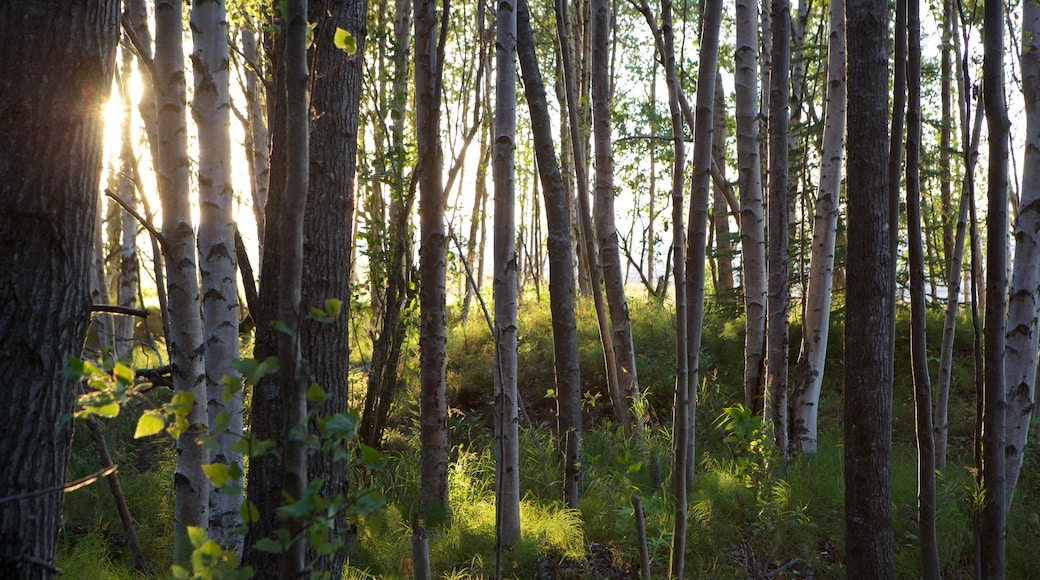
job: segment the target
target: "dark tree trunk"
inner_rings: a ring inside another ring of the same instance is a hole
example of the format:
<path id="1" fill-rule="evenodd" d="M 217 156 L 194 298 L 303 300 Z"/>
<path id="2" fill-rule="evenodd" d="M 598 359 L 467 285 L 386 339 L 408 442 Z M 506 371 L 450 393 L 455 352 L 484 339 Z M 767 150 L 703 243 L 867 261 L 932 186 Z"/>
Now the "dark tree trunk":
<path id="1" fill-rule="evenodd" d="M 890 470 L 891 461 L 892 347 L 895 261 L 890 239 L 891 218 L 886 178 L 888 97 L 887 10 L 884 0 L 848 0 L 846 5 L 848 69 L 848 159 L 847 163 L 848 235 L 844 416 L 845 478 L 846 568 L 850 578 L 894 578 L 894 555 Z"/>
<path id="2" fill-rule="evenodd" d="M 987 236 L 984 342 L 985 362 L 983 434 L 983 484 L 987 500 L 983 508 L 981 528 L 981 563 L 983 576 L 992 580 L 1004 578 L 1006 539 L 1006 412 L 1007 408 L 1005 367 L 1008 215 L 1009 160 L 1009 118 L 1004 96 L 1004 32 L 1005 4 L 1003 0 L 990 0 L 984 7 L 984 38 L 983 93 L 989 140 Z"/>
<path id="3" fill-rule="evenodd" d="M 100 174 L 103 132 L 99 111 L 109 94 L 115 58 L 120 1 L 54 3 L 48 0 L 0 4 L 0 130 L 0 305 L 0 368 L 7 383 L 0 391 L 0 520 L 0 578 L 52 578 L 58 573 L 54 566 L 62 506 L 66 463 L 73 426 L 68 416 L 73 410 L 75 388 L 62 374 L 69 357 L 79 356 L 90 315 L 89 270 Z M 42 50 L 60 38 L 61 50 Z"/>
<path id="4" fill-rule="evenodd" d="M 567 197 L 553 143 L 552 129 L 545 88 L 536 58 L 527 0 L 519 0 L 518 23 L 518 55 L 523 73 L 525 93 L 529 108 L 537 162 L 541 180 L 548 231 L 547 248 L 549 255 L 549 286 L 553 333 L 556 393 L 558 404 L 559 448 L 564 461 L 564 499 L 569 508 L 576 509 L 581 481 L 580 471 L 582 426 L 581 417 L 581 388 L 576 320 L 574 310 L 574 275 L 571 249 L 572 241 Z"/>

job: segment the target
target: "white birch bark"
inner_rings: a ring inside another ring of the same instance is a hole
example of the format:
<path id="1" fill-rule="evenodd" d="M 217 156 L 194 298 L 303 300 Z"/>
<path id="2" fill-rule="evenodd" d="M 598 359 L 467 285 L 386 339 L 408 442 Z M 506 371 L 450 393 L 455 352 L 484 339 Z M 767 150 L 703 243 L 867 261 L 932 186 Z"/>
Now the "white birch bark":
<path id="1" fill-rule="evenodd" d="M 739 227 L 741 243 L 745 317 L 746 321 L 744 381 L 745 389 L 745 405 L 752 410 L 761 411 L 764 383 L 766 283 L 764 213 L 762 191 L 761 155 L 758 100 L 759 96 L 758 70 L 759 58 L 757 33 L 758 27 L 758 0 L 736 0 L 736 66 L 734 76 L 738 179 L 741 213 Z"/>
<path id="2" fill-rule="evenodd" d="M 828 341 L 833 280 L 835 243 L 844 148 L 846 91 L 845 80 L 845 56 L 844 1 L 832 0 L 829 11 L 828 80 L 819 188 L 813 223 L 813 238 L 803 335 L 791 403 L 791 438 L 792 452 L 815 453 L 817 449 L 819 402 Z"/>
<path id="3" fill-rule="evenodd" d="M 496 524 L 499 546 L 509 548 L 520 540 L 520 509 L 517 380 L 517 265 L 515 207 L 516 69 L 516 0 L 502 0 L 497 4 L 496 33 L 496 70 L 495 119 L 493 149 L 494 209 L 494 289 L 496 373 L 495 406 L 497 455 L 496 468 Z"/>
<path id="4" fill-rule="evenodd" d="M 156 89 L 158 152 L 157 174 L 162 205 L 165 259 L 168 288 L 171 332 L 168 338 L 175 391 L 193 397 L 192 407 L 187 418 L 190 427 L 178 437 L 175 477 L 174 564 L 187 565 L 193 547 L 187 536 L 187 526 L 207 528 L 209 482 L 202 468 L 209 454 L 197 441 L 207 430 L 205 360 L 194 228 L 192 223 L 187 135 L 186 96 L 183 42 L 183 4 L 178 0 L 158 0 L 155 10 L 155 66 L 158 78 Z"/>
<path id="5" fill-rule="evenodd" d="M 226 13 L 223 0 L 195 0 L 191 7 L 192 53 L 194 92 L 192 115 L 197 127 L 199 148 L 198 173 L 200 218 L 198 236 L 199 265 L 202 289 L 203 329 L 206 347 L 205 363 L 208 417 L 211 426 L 227 424 L 227 431 L 214 433 L 219 448 L 209 458 L 214 463 L 243 466 L 241 455 L 231 449 L 242 435 L 243 400 L 241 390 L 225 399 L 222 378 L 237 375 L 230 362 L 239 357 L 237 268 L 234 244 L 233 197 L 231 183 L 229 68 Z M 231 531 L 241 525 L 242 490 L 240 480 L 229 490 L 212 489 L 210 493 L 210 536 L 225 549 L 239 550 L 241 537 Z"/>
<path id="6" fill-rule="evenodd" d="M 1022 3 L 1023 12 L 1021 70 L 1026 119 L 1026 142 L 1023 161 L 1020 209 L 1015 229 L 1015 252 L 1009 292 L 1005 364 L 1007 391 L 1006 457 L 1005 470 L 1008 506 L 1010 506 L 1022 465 L 1035 398 L 1038 344 L 1038 318 L 1040 314 L 1040 173 L 1040 7 L 1035 0 L 1028 0 Z"/>

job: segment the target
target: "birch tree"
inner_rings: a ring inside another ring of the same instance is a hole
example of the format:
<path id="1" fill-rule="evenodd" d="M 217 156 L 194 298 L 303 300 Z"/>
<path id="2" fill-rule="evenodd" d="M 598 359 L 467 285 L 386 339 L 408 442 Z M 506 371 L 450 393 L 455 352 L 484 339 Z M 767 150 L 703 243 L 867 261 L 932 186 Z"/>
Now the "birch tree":
<path id="1" fill-rule="evenodd" d="M 38 579 L 54 577 L 66 471 L 73 424 L 66 418 L 74 409 L 75 387 L 63 374 L 69 359 L 80 355 L 90 315 L 89 272 L 92 234 L 98 198 L 104 130 L 98 112 L 107 97 L 114 72 L 120 1 L 106 0 L 89 4 L 36 1 L 0 4 L 0 91 L 0 203 L 0 323 L 0 369 L 9 382 L 0 392 L 0 545 L 0 577 Z M 61 38 L 61 50 L 40 50 Z"/>
<path id="2" fill-rule="evenodd" d="M 788 276 L 788 166 L 789 82 L 791 18 L 789 0 L 771 0 L 772 40 L 772 63 L 769 80 L 770 103 L 768 123 L 769 145 L 768 165 L 769 169 L 767 289 L 766 395 L 764 421 L 781 456 L 787 457 L 788 449 L 788 323 L 789 301 Z"/>
<path id="3" fill-rule="evenodd" d="M 801 347 L 792 387 L 791 410 L 791 444 L 793 452 L 812 453 L 817 452 L 819 403 L 828 344 L 834 265 L 834 258 L 844 149 L 846 100 L 847 96 L 845 80 L 845 25 L 844 0 L 832 0 L 829 7 L 828 76 L 819 186 L 813 221 L 813 240 Z"/>
<path id="4" fill-rule="evenodd" d="M 214 463 L 242 466 L 241 454 L 231 448 L 242 436 L 243 393 L 239 391 L 225 399 L 223 377 L 237 375 L 230 363 L 239 357 L 237 269 L 234 247 L 235 230 L 231 181 L 231 163 L 229 73 L 227 18 L 223 0 L 197 0 L 191 4 L 192 55 L 194 90 L 192 114 L 198 130 L 199 152 L 198 160 L 200 213 L 198 237 L 199 263 L 201 278 L 204 338 L 206 347 L 205 372 L 209 426 L 227 425 L 226 431 L 216 433 L 218 448 L 210 459 Z M 211 489 L 209 498 L 210 536 L 227 549 L 238 549 L 239 540 L 231 531 L 242 525 L 240 512 L 242 493 L 222 493 L 217 489 Z"/>
<path id="5" fill-rule="evenodd" d="M 495 123 L 493 144 L 494 212 L 494 310 L 496 387 L 495 391 L 496 441 L 496 527 L 499 550 L 512 547 L 520 538 L 519 453 L 517 391 L 517 263 L 515 211 L 516 65 L 516 0 L 502 0 L 497 4 L 496 21 L 496 74 Z"/>
<path id="6" fill-rule="evenodd" d="M 734 83 L 738 178 L 741 218 L 739 222 L 744 309 L 746 325 L 744 359 L 744 381 L 745 405 L 754 412 L 760 413 L 762 409 L 762 394 L 764 387 L 766 283 L 765 266 L 765 239 L 761 173 L 758 97 L 758 0 L 736 0 L 736 38 Z"/>
<path id="7" fill-rule="evenodd" d="M 582 480 L 580 465 L 582 454 L 581 384 L 577 330 L 574 307 L 575 279 L 572 257 L 572 239 L 567 199 L 553 141 L 552 128 L 545 87 L 536 57 L 527 0 L 519 0 L 517 19 L 517 52 L 523 75 L 525 95 L 531 117 L 531 124 L 548 228 L 547 247 L 549 258 L 549 295 L 552 317 L 555 382 L 559 436 L 558 448 L 564 463 L 564 500 L 569 508 L 576 509 Z"/>
<path id="8" fill-rule="evenodd" d="M 155 9 L 155 53 L 158 154 L 157 172 L 160 196 L 162 201 L 164 249 L 169 300 L 170 322 L 169 351 L 174 370 L 174 388 L 183 403 L 192 407 L 187 416 L 188 426 L 177 439 L 177 461 L 175 478 L 174 563 L 187 566 L 193 546 L 186 535 L 189 526 L 207 529 L 208 523 L 209 481 L 201 466 L 208 461 L 208 453 L 198 440 L 207 433 L 205 347 L 201 314 L 195 233 L 191 215 L 190 189 L 183 40 L 183 3 L 175 0 L 158 0 Z"/>
<path id="9" fill-rule="evenodd" d="M 414 61 L 416 117 L 416 147 L 423 153 L 418 162 L 420 241 L 419 262 L 420 350 L 420 396 L 421 484 L 419 510 L 425 525 L 445 522 L 449 515 L 447 470 L 448 464 L 448 444 L 446 382 L 446 269 L 445 194 L 442 181 L 442 153 L 440 135 L 441 74 L 443 59 L 443 45 L 438 44 L 437 31 L 446 25 L 448 15 L 443 13 L 438 18 L 434 0 L 414 0 Z"/>
<path id="10" fill-rule="evenodd" d="M 1007 407 L 1007 431 L 1005 476 L 1008 508 L 1011 503 L 1023 462 L 1028 432 L 1035 404 L 1038 339 L 1038 318 L 1040 314 L 1040 261 L 1036 258 L 1040 250 L 1040 146 L 1040 42 L 1040 5 L 1031 0 L 1022 3 L 1022 51 L 1021 58 L 1022 88 L 1026 117 L 1026 145 L 1023 157 L 1021 197 L 1015 228 L 1015 253 L 1009 289 L 1006 345 Z"/>
<path id="11" fill-rule="evenodd" d="M 915 423 L 918 457 L 918 523 L 921 559 L 921 578 L 937 580 L 941 577 L 936 532 L 936 485 L 931 407 L 931 390 L 926 343 L 925 262 L 922 231 L 920 167 L 922 122 L 921 97 L 921 28 L 919 0 L 908 0 L 907 11 L 908 61 L 907 65 L 908 103 L 906 151 L 906 210 L 910 282 L 911 330 L 910 343 L 915 407 Z"/>
<path id="12" fill-rule="evenodd" d="M 619 243 L 614 210 L 614 164 L 613 160 L 610 64 L 610 33 L 611 9 L 608 0 L 591 0 L 591 53 L 595 188 L 595 229 L 605 292 L 609 309 L 613 351 L 620 395 L 624 398 L 624 411 L 629 417 L 629 422 L 639 432 L 642 419 L 632 414 L 641 399 L 637 376 L 635 354 L 620 258 Z"/>

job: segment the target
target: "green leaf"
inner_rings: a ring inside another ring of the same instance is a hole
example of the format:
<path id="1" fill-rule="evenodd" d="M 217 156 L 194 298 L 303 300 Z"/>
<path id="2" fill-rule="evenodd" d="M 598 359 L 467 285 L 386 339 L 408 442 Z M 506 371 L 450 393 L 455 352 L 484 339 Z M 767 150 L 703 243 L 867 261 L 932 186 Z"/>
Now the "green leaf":
<path id="1" fill-rule="evenodd" d="M 125 386 L 133 385 L 134 381 L 134 372 L 128 367 L 121 363 L 116 363 L 112 372 L 118 384 Z"/>
<path id="2" fill-rule="evenodd" d="M 242 392 L 243 388 L 242 379 L 234 376 L 224 376 L 222 380 L 223 388 L 221 397 L 224 404 L 229 404 L 234 398 L 236 394 Z"/>
<path id="3" fill-rule="evenodd" d="M 325 309 L 331 319 L 337 319 L 342 310 L 342 301 L 335 298 L 329 298 L 324 301 Z"/>
<path id="4" fill-rule="evenodd" d="M 373 490 L 368 490 L 357 497 L 349 507 L 348 512 L 353 515 L 365 515 L 376 511 L 384 506 L 386 502 L 384 496 L 379 491 Z"/>
<path id="5" fill-rule="evenodd" d="M 91 408 L 92 414 L 107 418 L 113 418 L 119 415 L 120 405 L 118 401 L 113 401 L 103 405 Z"/>
<path id="6" fill-rule="evenodd" d="M 206 540 L 206 532 L 202 527 L 187 526 L 187 533 L 192 545 L 196 548 L 201 547 Z"/>
<path id="7" fill-rule="evenodd" d="M 314 403 L 322 403 L 329 397 L 323 388 L 316 382 L 312 382 L 309 386 L 307 392 L 307 401 Z"/>
<path id="8" fill-rule="evenodd" d="M 369 467 L 377 467 L 381 466 L 383 456 L 378 450 L 361 443 L 360 448 L 362 461 Z"/>
<path id="9" fill-rule="evenodd" d="M 353 55 L 356 51 L 356 41 L 353 35 L 347 30 L 337 27 L 334 36 L 334 43 L 336 47 L 344 51 L 349 55 Z"/>
<path id="10" fill-rule="evenodd" d="M 165 420 L 163 415 L 157 411 L 148 411 L 139 418 L 133 438 L 141 438 L 153 435 L 163 430 L 165 426 Z"/>
<path id="11" fill-rule="evenodd" d="M 252 525 L 259 521 L 259 512 L 257 506 L 252 502 L 246 499 L 240 507 L 240 514 L 244 523 L 247 525 Z"/>
<path id="12" fill-rule="evenodd" d="M 280 543 L 269 538 L 264 538 L 255 543 L 254 548 L 258 551 L 277 554 L 285 552 L 285 547 Z"/>
<path id="13" fill-rule="evenodd" d="M 172 577 L 176 580 L 186 580 L 190 578 L 190 574 L 189 570 L 181 566 L 177 565 L 171 565 L 171 573 Z"/>
<path id="14" fill-rule="evenodd" d="M 201 465 L 204 471 L 211 482 L 216 487 L 221 487 L 229 480 L 229 468 L 227 464 L 221 463 L 212 463 Z"/>
<path id="15" fill-rule="evenodd" d="M 293 334 L 292 330 L 282 321 L 278 320 L 271 321 L 271 327 L 276 331 L 280 333 L 284 334 L 288 336 L 292 336 Z"/>
<path id="16" fill-rule="evenodd" d="M 356 419 L 345 413 L 338 413 L 328 418 L 325 425 L 329 434 L 341 436 L 349 440 L 356 434 L 357 426 Z"/>
<path id="17" fill-rule="evenodd" d="M 229 429 L 231 420 L 231 413 L 226 410 L 219 412 L 214 419 L 214 423 L 211 429 L 211 433 L 216 434 L 226 433 Z"/>

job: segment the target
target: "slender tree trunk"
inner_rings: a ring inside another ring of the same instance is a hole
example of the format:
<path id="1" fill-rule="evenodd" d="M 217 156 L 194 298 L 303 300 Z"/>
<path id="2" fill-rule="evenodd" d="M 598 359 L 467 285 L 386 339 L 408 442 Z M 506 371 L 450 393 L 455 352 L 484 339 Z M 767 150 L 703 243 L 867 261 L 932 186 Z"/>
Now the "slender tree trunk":
<path id="1" fill-rule="evenodd" d="M 832 0 L 829 9 L 828 80 L 819 188 L 813 223 L 813 241 L 801 348 L 796 370 L 791 403 L 791 445 L 794 452 L 813 453 L 817 452 L 819 404 L 829 336 L 831 302 L 833 287 L 834 259 L 845 136 L 845 114 L 847 95 L 845 83 L 845 25 L 844 0 Z"/>
<path id="2" fill-rule="evenodd" d="M 285 439 L 281 440 L 282 466 L 281 474 L 282 488 L 286 503 L 301 501 L 308 486 L 307 413 L 307 388 L 310 373 L 301 351 L 303 250 L 305 211 L 308 194 L 309 166 L 309 113 L 307 45 L 308 0 L 288 0 L 284 31 L 284 49 L 286 100 L 286 193 L 281 219 L 281 235 L 277 309 L 279 322 L 285 327 L 277 336 L 279 367 L 277 375 L 281 390 Z M 280 557 L 280 573 L 282 578 L 301 577 L 306 571 L 307 523 L 303 517 L 289 517 L 285 523 L 291 543 Z"/>
<path id="3" fill-rule="evenodd" d="M 589 203 L 587 169 L 584 147 L 580 132 L 579 112 L 581 107 L 576 86 L 576 71 L 571 61 L 570 46 L 567 33 L 569 26 L 565 0 L 555 0 L 558 35 L 566 87 L 568 122 L 578 192 L 579 236 L 582 242 L 581 249 L 586 261 L 584 270 L 589 276 L 597 319 L 600 339 L 604 354 L 608 393 L 611 399 L 616 420 L 628 431 L 633 427 L 626 402 L 622 397 L 619 384 L 618 367 L 615 363 L 615 352 L 607 318 L 605 302 L 601 291 L 602 281 L 596 258 L 597 252 Z"/>
<path id="4" fill-rule="evenodd" d="M 192 547 L 187 535 L 188 526 L 206 529 L 208 525 L 208 500 L 210 484 L 202 468 L 208 457 L 208 451 L 199 444 L 199 438 L 207 433 L 205 349 L 200 307 L 199 283 L 194 230 L 191 215 L 189 165 L 187 141 L 186 90 L 182 39 L 183 5 L 180 1 L 159 0 L 155 10 L 155 65 L 159 83 L 157 87 L 158 178 L 163 214 L 164 254 L 168 284 L 171 334 L 169 338 L 170 358 L 174 368 L 174 389 L 192 403 L 188 418 L 188 428 L 179 435 L 177 443 L 177 462 L 175 478 L 174 563 L 184 566 L 188 564 Z"/>
<path id="5" fill-rule="evenodd" d="M 952 279 L 955 272 L 959 273 L 960 264 L 954 262 L 955 246 L 955 229 L 957 222 L 953 212 L 952 188 L 953 180 L 951 169 L 952 138 L 954 125 L 952 88 L 953 68 L 953 44 L 955 16 L 953 0 L 942 0 L 942 35 L 940 75 L 941 120 L 939 149 L 940 193 L 943 250 L 946 280 Z"/>
<path id="6" fill-rule="evenodd" d="M 984 6 L 984 37 L 983 92 L 989 139 L 988 196 L 987 227 L 985 335 L 985 391 L 983 438 L 983 486 L 988 500 L 983 509 L 981 532 L 981 562 L 983 575 L 991 580 L 1005 578 L 1006 511 L 1007 503 L 1006 454 L 1007 379 L 1005 371 L 1007 265 L 1009 121 L 1004 96 L 1004 28 L 1005 8 L 1003 0 L 992 0 Z"/>
<path id="7" fill-rule="evenodd" d="M 638 383 L 635 354 L 620 258 L 618 235 L 615 220 L 612 136 L 609 38 L 611 15 L 610 3 L 606 0 L 591 0 L 592 86 L 595 183 L 595 223 L 599 260 L 610 317 L 613 349 L 620 393 L 624 400 L 624 411 L 637 432 L 641 431 L 642 417 L 634 415 L 641 397 Z"/>
<path id="8" fill-rule="evenodd" d="M 436 3 L 432 0 L 414 0 L 416 137 L 417 150 L 422 151 L 418 165 L 420 236 L 419 290 L 420 316 L 420 398 L 421 484 L 419 507 L 423 524 L 428 525 L 447 522 L 449 517 L 447 470 L 448 464 L 448 441 L 446 387 L 446 291 L 445 287 L 447 239 L 444 225 L 445 195 L 442 180 L 442 157 L 440 135 L 441 72 L 443 63 L 435 32 L 447 24 L 448 14 L 436 14 Z"/>
<path id="9" fill-rule="evenodd" d="M 715 289 L 716 294 L 727 294 L 731 292 L 735 285 L 733 273 L 733 248 L 729 220 L 729 207 L 722 188 L 716 183 L 712 190 L 712 220 L 715 233 L 716 258 L 718 265 L 718 285 Z M 725 178 L 726 126 L 726 95 L 719 70 L 716 77 L 713 110 L 713 132 L 712 159 L 722 161 L 719 166 L 721 174 Z M 728 304 L 728 295 L 725 302 Z"/>
<path id="10" fill-rule="evenodd" d="M 768 125 L 769 139 L 769 166 L 767 297 L 766 396 L 764 422 L 782 458 L 788 455 L 788 333 L 789 329 L 788 246 L 788 152 L 790 36 L 791 29 L 789 0 L 771 0 L 772 38 L 772 65 L 769 82 L 770 104 Z"/>
<path id="11" fill-rule="evenodd" d="M 499 548 L 512 548 L 520 539 L 520 510 L 517 381 L 517 307 L 518 259 L 516 245 L 515 203 L 516 79 L 516 0 L 503 0 L 497 4 L 496 21 L 496 69 L 495 116 L 492 162 L 494 185 L 494 257 L 495 363 L 496 375 L 495 404 L 497 452 L 496 457 L 496 529 Z"/>
<path id="12" fill-rule="evenodd" d="M 246 152 L 251 162 L 250 189 L 262 259 L 263 240 L 265 239 L 265 221 L 264 212 L 269 192 L 270 173 L 268 135 L 268 131 L 263 108 L 262 89 L 257 72 L 262 65 L 255 34 L 250 26 L 244 26 L 241 33 L 243 53 L 247 61 L 244 74 L 245 78 L 245 97 L 247 101 L 248 140 L 251 146 Z"/>
<path id="13" fill-rule="evenodd" d="M 1006 346 L 1007 407 L 1006 476 L 1007 504 L 1010 508 L 1024 457 L 1030 421 L 1034 412 L 1035 398 L 1040 307 L 1040 262 L 1037 258 L 1040 247 L 1040 54 L 1040 5 L 1033 1 L 1023 2 L 1023 46 L 1021 58 L 1022 86 L 1026 116 L 1026 145 L 1023 160 L 1021 198 L 1015 228 L 1015 256 L 1009 293 Z"/>
<path id="14" fill-rule="evenodd" d="M 102 160 L 104 129 L 99 111 L 108 95 L 115 66 L 120 2 L 109 0 L 87 4 L 38 1 L 0 4 L 0 112 L 0 305 L 0 367 L 7 382 L 0 392 L 0 551 L 0 578 L 49 579 L 61 574 L 54 566 L 62 515 L 66 466 L 71 441 L 75 386 L 63 373 L 70 357 L 80 356 L 90 316 L 89 270 Z M 44 50 L 61 38 L 61 50 Z"/>
<path id="15" fill-rule="evenodd" d="M 965 242 L 969 229 L 969 219 L 970 197 L 974 195 L 974 185 L 973 178 L 981 134 L 983 115 L 979 106 L 973 121 L 970 121 L 970 99 L 963 81 L 964 69 L 958 66 L 959 114 L 962 131 L 964 172 L 958 214 L 957 230 L 949 274 L 948 303 L 945 317 L 940 357 L 940 364 L 934 412 L 933 427 L 936 431 L 935 438 L 936 470 L 945 473 L 949 424 L 948 410 L 958 303 L 962 287 L 962 265 L 964 260 Z M 954 38 L 955 44 L 959 46 L 959 35 L 955 33 Z M 969 264 L 969 276 L 972 268 Z M 968 285 L 970 290 L 975 285 Z"/>
<path id="16" fill-rule="evenodd" d="M 736 69 L 734 74 L 738 169 L 738 185 L 740 193 L 741 217 L 739 226 L 741 241 L 744 305 L 746 325 L 744 360 L 745 405 L 755 413 L 761 413 L 763 408 L 766 307 L 765 237 L 761 174 L 758 96 L 758 4 L 758 0 L 737 0 L 736 9 L 737 20 Z"/>
<path id="17" fill-rule="evenodd" d="M 530 113 L 538 168 L 541 177 L 548 235 L 550 309 L 552 316 L 556 393 L 558 406 L 559 451 L 564 460 L 564 499 L 568 507 L 576 510 L 582 481 L 580 469 L 582 436 L 581 389 L 577 329 L 574 308 L 574 275 L 572 258 L 572 242 L 568 203 L 552 137 L 552 127 L 544 83 L 538 66 L 527 1 L 519 0 L 517 51 L 523 74 L 526 99 Z"/>
<path id="18" fill-rule="evenodd" d="M 848 103 L 847 122 L 849 147 L 847 153 L 848 241 L 845 355 L 844 439 L 846 554 L 845 565 L 849 578 L 893 578 L 895 564 L 890 473 L 891 459 L 891 417 L 893 374 L 892 351 L 895 260 L 889 230 L 895 226 L 890 220 L 888 187 L 884 171 L 886 161 L 888 101 L 887 8 L 882 0 L 846 0 L 847 52 L 857 57 L 847 60 Z"/>
<path id="19" fill-rule="evenodd" d="M 237 268 L 234 247 L 235 230 L 231 181 L 231 164 L 229 72 L 227 19 L 223 1 L 197 0 L 191 6 L 192 52 L 194 91 L 192 114 L 198 129 L 199 152 L 198 171 L 200 217 L 198 243 L 202 290 L 203 328 L 206 347 L 205 372 L 209 426 L 227 424 L 226 431 L 214 433 L 219 448 L 210 457 L 211 462 L 242 467 L 242 456 L 231 448 L 242 437 L 243 392 L 224 397 L 223 377 L 238 375 L 230 363 L 239 357 Z M 242 504 L 241 481 L 232 481 L 236 491 L 211 489 L 209 496 L 209 535 L 224 548 L 239 552 L 242 538 L 231 530 L 242 526 L 240 510 Z"/>
<path id="20" fill-rule="evenodd" d="M 126 85 L 130 77 L 132 59 L 130 51 L 124 49 L 121 68 L 121 96 L 124 104 L 121 131 L 119 160 L 120 174 L 118 180 L 118 193 L 121 200 L 130 207 L 134 207 L 136 198 L 133 180 L 136 162 L 131 132 L 132 116 L 132 106 Z M 138 294 L 140 287 L 136 240 L 138 223 L 124 211 L 120 211 L 120 227 L 119 266 L 117 300 L 118 305 L 135 309 L 138 304 Z M 132 355 L 135 323 L 135 318 L 130 316 L 121 316 L 115 319 L 115 356 L 121 360 L 129 360 Z"/>
<path id="21" fill-rule="evenodd" d="M 909 97 L 907 122 L 906 165 L 906 178 L 907 192 L 906 207 L 910 277 L 911 325 L 910 346 L 914 388 L 915 420 L 918 456 L 918 523 L 921 557 L 921 577 L 930 580 L 937 580 L 941 577 L 936 536 L 936 499 L 933 430 L 931 420 L 931 391 L 926 344 L 926 316 L 924 255 L 922 227 L 920 174 L 921 130 L 921 29 L 919 0 L 908 0 L 908 89 Z"/>
<path id="22" fill-rule="evenodd" d="M 691 182 L 691 195 L 687 227 L 687 242 L 684 289 L 687 308 L 686 328 L 687 340 L 687 402 L 686 427 L 688 435 L 686 457 L 686 489 L 692 489 L 695 463 L 695 423 L 701 340 L 704 312 L 705 292 L 704 287 L 709 203 L 711 182 L 711 154 L 713 139 L 713 110 L 723 0 L 709 0 L 705 4 L 702 22 L 696 101 L 696 115 L 693 133 L 697 136 L 694 144 L 693 159 L 694 170 Z"/>

